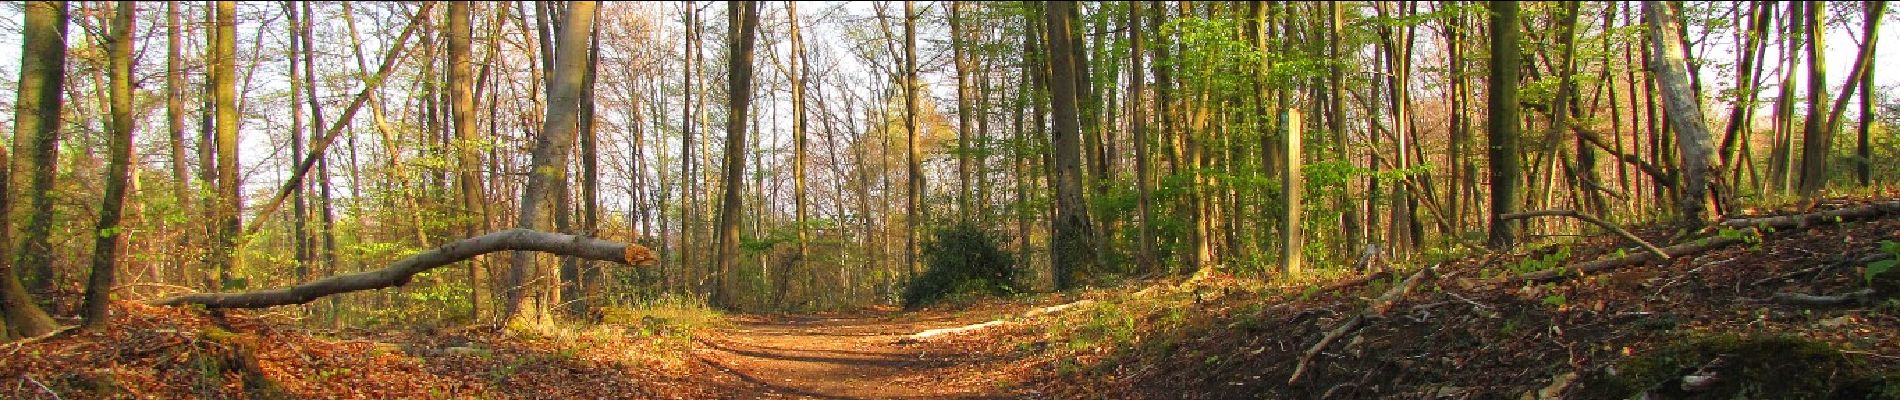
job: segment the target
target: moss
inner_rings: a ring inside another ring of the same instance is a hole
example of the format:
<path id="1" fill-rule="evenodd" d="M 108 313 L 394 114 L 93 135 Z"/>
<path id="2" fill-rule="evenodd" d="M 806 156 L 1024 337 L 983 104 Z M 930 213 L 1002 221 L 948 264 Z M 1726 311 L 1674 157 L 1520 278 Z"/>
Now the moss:
<path id="1" fill-rule="evenodd" d="M 1648 390 L 1651 399 L 1900 399 L 1900 376 L 1891 371 L 1876 371 L 1848 358 L 1827 343 L 1791 336 L 1769 335 L 1723 335 L 1689 336 L 1618 364 L 1613 373 L 1602 373 L 1584 387 L 1584 398 L 1632 398 Z M 1709 365 L 1720 356 L 1727 361 L 1713 370 L 1719 379 L 1712 387 L 1693 393 L 1681 391 L 1681 378 Z"/>

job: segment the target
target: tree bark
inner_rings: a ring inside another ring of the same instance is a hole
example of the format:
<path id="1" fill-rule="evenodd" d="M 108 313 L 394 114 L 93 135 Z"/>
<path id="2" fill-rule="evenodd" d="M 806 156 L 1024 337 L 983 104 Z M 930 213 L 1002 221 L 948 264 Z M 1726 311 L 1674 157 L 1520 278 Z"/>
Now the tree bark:
<path id="1" fill-rule="evenodd" d="M 1488 96 L 1489 117 L 1487 122 L 1488 128 L 1490 175 L 1492 189 L 1490 194 L 1491 220 L 1488 243 L 1494 250 L 1513 247 L 1517 238 L 1511 222 L 1497 217 L 1517 210 L 1517 193 L 1521 185 L 1518 149 L 1519 130 L 1518 89 L 1522 54 L 1517 42 L 1520 36 L 1518 17 L 1518 3 L 1514 1 L 1491 2 L 1490 32 L 1491 36 L 1490 50 L 1491 56 Z"/>
<path id="2" fill-rule="evenodd" d="M 549 221 L 545 220 L 542 208 L 566 181 L 566 167 L 569 150 L 575 140 L 579 124 L 578 110 L 587 59 L 587 42 L 594 20 L 596 3 L 591 1 L 577 1 L 568 5 L 561 29 L 556 57 L 556 69 L 552 72 L 547 104 L 548 113 L 532 154 L 532 164 L 521 202 L 518 226 L 527 229 L 547 229 Z M 542 320 L 553 305 L 546 302 L 535 303 L 548 282 L 539 281 L 549 277 L 529 275 L 537 257 L 524 252 L 516 252 L 513 258 L 508 281 L 509 301 L 504 320 L 531 322 Z"/>
<path id="3" fill-rule="evenodd" d="M 728 55 L 728 101 L 727 138 L 724 151 L 723 197 L 719 222 L 718 255 L 716 268 L 718 288 L 713 297 L 715 305 L 734 307 L 734 295 L 738 289 L 737 280 L 733 273 L 739 255 L 740 225 L 744 185 L 746 137 L 746 122 L 753 91 L 753 53 L 759 14 L 755 1 L 728 1 L 731 17 L 731 45 Z"/>
<path id="4" fill-rule="evenodd" d="M 1130 8 L 1127 26 L 1131 44 L 1130 90 L 1127 96 L 1132 115 L 1129 124 L 1134 147 L 1136 168 L 1137 205 L 1140 222 L 1138 227 L 1139 241 L 1139 251 L 1137 255 L 1137 270 L 1146 273 L 1159 272 L 1156 256 L 1157 248 L 1154 227 L 1154 213 L 1152 208 L 1153 190 L 1151 159 L 1149 152 L 1149 135 L 1147 131 L 1148 118 L 1144 102 L 1146 74 L 1144 32 L 1148 30 L 1140 23 L 1142 14 L 1142 2 L 1127 3 Z M 1152 26 L 1157 27 L 1161 24 L 1160 18 L 1153 18 Z"/>
<path id="5" fill-rule="evenodd" d="M 116 6 L 107 51 L 110 85 L 110 119 L 112 127 L 107 147 L 108 161 L 107 181 L 95 237 L 95 248 L 84 303 L 85 327 L 96 329 L 104 327 L 109 315 L 110 292 L 115 280 L 115 272 L 123 230 L 120 224 L 130 173 L 130 163 L 133 134 L 132 85 L 132 52 L 134 36 L 134 14 L 137 4 L 132 1 L 119 1 Z"/>
<path id="6" fill-rule="evenodd" d="M 166 1 L 167 21 L 167 39 L 165 83 L 167 129 L 170 141 L 171 169 L 174 186 L 173 195 L 182 214 L 192 213 L 195 188 L 188 173 L 189 162 L 186 153 L 184 97 L 182 46 L 182 23 L 179 17 L 179 0 Z M 191 233 L 179 234 L 177 242 L 179 249 L 174 251 L 171 280 L 175 283 L 186 283 L 188 253 L 191 249 Z M 182 228 L 186 233 L 191 230 L 186 223 Z"/>
<path id="7" fill-rule="evenodd" d="M 647 265 L 656 261 L 650 250 L 638 245 L 586 237 L 516 228 L 492 233 L 446 244 L 429 251 L 405 258 L 380 269 L 328 277 L 288 287 L 238 293 L 204 293 L 175 296 L 151 302 L 157 305 L 202 305 L 209 308 L 260 308 L 307 303 L 329 295 L 406 285 L 414 275 L 486 254 L 505 251 L 540 252 L 633 265 Z"/>
<path id="8" fill-rule="evenodd" d="M 0 339 L 34 337 L 54 331 L 57 327 L 53 320 L 33 301 L 18 278 L 17 269 L 47 255 L 47 228 L 51 216 L 50 201 L 46 195 L 51 188 L 63 101 L 62 88 L 65 76 L 68 6 L 63 0 L 25 3 L 22 36 L 22 59 L 15 108 L 13 147 L 14 158 L 8 161 L 4 195 L 0 195 L 0 215 L 8 216 L 0 226 L 0 314 L 4 314 L 5 325 L 0 330 Z M 11 211 L 13 200 L 32 198 L 29 208 L 17 212 Z M 16 247 L 10 238 L 17 233 L 24 240 Z M 15 233 L 14 221 L 23 221 L 25 229 Z"/>
<path id="9" fill-rule="evenodd" d="M 1665 2 L 1647 0 L 1644 4 L 1650 25 L 1650 42 L 1653 46 L 1654 64 L 1657 68 L 1655 76 L 1660 87 L 1669 125 L 1678 135 L 1676 142 L 1681 158 L 1679 208 L 1685 223 L 1698 226 L 1708 222 L 1711 211 L 1719 215 L 1722 202 L 1714 201 L 1715 207 L 1709 207 L 1711 198 L 1721 198 L 1720 188 L 1711 188 L 1710 178 L 1720 179 L 1721 175 L 1713 140 L 1704 121 L 1700 101 L 1690 84 L 1681 39 L 1678 35 L 1676 12 Z"/>
<path id="10" fill-rule="evenodd" d="M 914 4 L 912 0 L 906 0 L 904 4 L 904 46 L 905 58 L 903 82 L 902 81 L 905 106 L 905 126 L 906 134 L 907 172 L 905 248 L 905 264 L 908 269 L 908 277 L 913 278 L 919 275 L 916 237 L 921 218 L 928 213 L 923 212 L 922 196 L 925 191 L 926 183 L 921 166 L 922 156 L 916 115 L 920 112 L 917 102 L 918 80 Z"/>
<path id="11" fill-rule="evenodd" d="M 1080 132 L 1076 87 L 1077 77 L 1070 32 L 1073 28 L 1070 19 L 1074 1 L 1056 1 L 1048 3 L 1044 14 L 1052 74 L 1050 80 L 1053 127 L 1050 170 L 1053 178 L 1056 206 L 1052 226 L 1051 260 L 1056 290 L 1065 290 L 1075 286 L 1078 273 L 1094 270 L 1095 265 L 1095 245 L 1087 207 L 1083 199 Z"/>
<path id="12" fill-rule="evenodd" d="M 1827 179 L 1827 159 L 1833 136 L 1824 116 L 1828 109 L 1826 100 L 1828 96 L 1825 75 L 1825 24 L 1826 16 L 1825 1 L 1803 1 L 1806 5 L 1806 24 L 1808 63 L 1807 116 L 1804 123 L 1798 190 L 1801 196 L 1810 199 L 1819 194 Z"/>

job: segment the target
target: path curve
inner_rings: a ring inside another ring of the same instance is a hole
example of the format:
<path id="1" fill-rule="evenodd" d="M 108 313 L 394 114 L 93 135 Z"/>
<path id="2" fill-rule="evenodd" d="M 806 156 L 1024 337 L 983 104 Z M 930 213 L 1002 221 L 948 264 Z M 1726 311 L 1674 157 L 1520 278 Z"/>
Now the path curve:
<path id="1" fill-rule="evenodd" d="M 960 382 L 945 377 L 957 375 L 957 368 L 977 361 L 973 355 L 932 353 L 927 346 L 900 342 L 903 337 L 925 330 L 959 326 L 986 320 L 978 317 L 949 315 L 931 316 L 891 314 L 830 317 L 822 316 L 794 316 L 786 317 L 744 316 L 732 317 L 737 326 L 711 332 L 700 337 L 694 351 L 697 359 L 752 386 L 756 393 L 734 393 L 735 398 L 853 399 L 979 399 L 1010 398 L 996 383 Z"/>

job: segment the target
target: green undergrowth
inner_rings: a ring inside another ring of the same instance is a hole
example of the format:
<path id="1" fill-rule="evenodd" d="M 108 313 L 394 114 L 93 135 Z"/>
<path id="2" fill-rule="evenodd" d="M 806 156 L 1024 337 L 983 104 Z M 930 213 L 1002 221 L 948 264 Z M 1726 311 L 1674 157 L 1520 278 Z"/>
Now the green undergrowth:
<path id="1" fill-rule="evenodd" d="M 602 325 L 625 327 L 638 336 L 653 336 L 689 339 L 697 331 L 730 326 L 725 314 L 698 298 L 668 294 L 651 299 L 631 304 L 606 307 L 602 309 Z"/>
<path id="2" fill-rule="evenodd" d="M 1598 374 L 1592 383 L 1584 384 L 1585 398 L 1634 398 L 1645 394 L 1654 399 L 1696 398 L 1701 399 L 1900 399 L 1900 371 L 1875 369 L 1847 356 L 1827 343 L 1795 336 L 1772 335 L 1697 334 L 1691 333 L 1646 353 L 1633 356 Z M 1694 392 L 1683 390 L 1684 375 L 1707 375 L 1716 377 L 1715 383 Z"/>

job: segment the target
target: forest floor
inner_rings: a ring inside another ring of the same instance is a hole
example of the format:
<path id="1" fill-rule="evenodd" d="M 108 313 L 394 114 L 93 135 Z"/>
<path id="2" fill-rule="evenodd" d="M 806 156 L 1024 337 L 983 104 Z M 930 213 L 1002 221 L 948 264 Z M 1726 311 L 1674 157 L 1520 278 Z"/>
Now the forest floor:
<path id="1" fill-rule="evenodd" d="M 297 328 L 286 312 L 225 312 L 118 302 L 110 329 L 0 344 L 0 399 L 379 398 L 884 399 L 931 398 L 1343 399 L 1850 398 L 1900 399 L 1900 267 L 1880 275 L 1869 267 L 1900 256 L 1900 214 L 1870 219 L 1833 221 L 1757 234 L 1729 229 L 1684 233 L 1662 225 L 1629 227 L 1639 236 L 1656 244 L 1693 243 L 1711 237 L 1742 237 L 1743 243 L 1549 283 L 1495 285 L 1501 277 L 1635 252 L 1626 240 L 1606 235 L 1542 243 L 1519 251 L 1419 259 L 1387 275 L 1322 270 L 1306 281 L 1275 282 L 1210 270 L 1188 279 L 1167 279 L 912 312 L 887 309 L 808 315 L 731 315 L 707 325 L 641 317 L 622 323 L 511 333 L 489 328 L 328 331 Z M 1877 200 L 1837 199 L 1801 207 L 1749 210 L 1748 216 L 1783 215 L 1862 206 Z M 1852 296 L 1827 304 L 1790 300 L 1789 294 Z"/>
<path id="2" fill-rule="evenodd" d="M 983 361 L 977 353 L 933 352 L 933 348 L 911 345 L 905 339 L 919 332 L 988 321 L 1007 307 L 994 305 L 980 311 L 905 313 L 891 312 L 809 316 L 735 316 L 736 327 L 720 329 L 703 336 L 694 352 L 697 359 L 753 385 L 735 396 L 741 398 L 912 399 L 970 399 L 1018 397 L 1003 386 L 953 379 L 966 373 L 963 368 Z"/>

